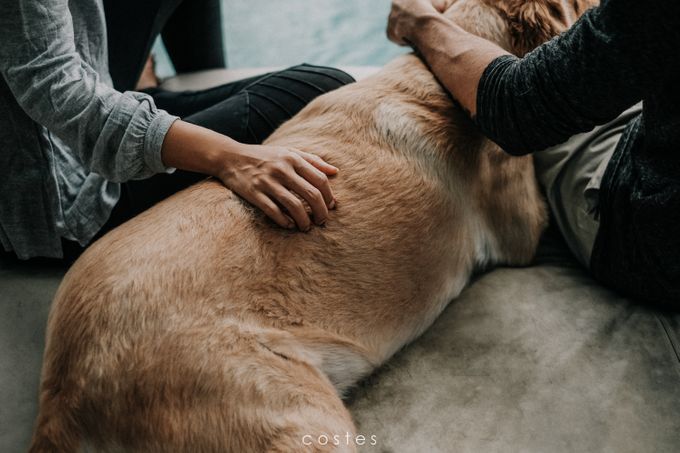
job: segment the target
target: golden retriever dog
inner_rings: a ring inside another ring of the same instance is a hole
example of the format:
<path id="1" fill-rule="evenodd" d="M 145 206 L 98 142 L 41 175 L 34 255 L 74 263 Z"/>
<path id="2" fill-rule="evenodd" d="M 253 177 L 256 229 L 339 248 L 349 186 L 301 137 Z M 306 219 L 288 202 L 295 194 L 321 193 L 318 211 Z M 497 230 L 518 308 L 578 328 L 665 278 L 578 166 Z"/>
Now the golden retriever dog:
<path id="1" fill-rule="evenodd" d="M 372 77 L 320 97 L 274 133 L 265 143 L 313 152 L 342 170 L 331 182 L 339 204 L 324 226 L 306 234 L 278 228 L 215 180 L 204 181 L 170 198 L 106 235 L 85 252 L 66 274 L 51 308 L 43 368 L 39 411 L 31 452 L 119 451 L 132 452 L 356 452 L 355 426 L 341 398 L 346 391 L 426 330 L 451 300 L 458 296 L 475 272 L 501 265 L 520 266 L 530 264 L 546 222 L 546 207 L 537 187 L 531 157 L 513 158 L 481 136 L 416 55 L 401 56 Z M 586 6 L 586 2 L 551 0 L 454 0 L 446 14 L 465 28 L 520 55 L 568 27 Z"/>

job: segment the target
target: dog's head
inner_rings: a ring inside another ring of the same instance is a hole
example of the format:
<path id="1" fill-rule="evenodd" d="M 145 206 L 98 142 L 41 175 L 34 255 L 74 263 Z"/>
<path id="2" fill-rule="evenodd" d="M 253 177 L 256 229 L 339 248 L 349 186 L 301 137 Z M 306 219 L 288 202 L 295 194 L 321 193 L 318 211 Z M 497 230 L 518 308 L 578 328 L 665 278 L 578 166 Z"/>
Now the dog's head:
<path id="1" fill-rule="evenodd" d="M 567 29 L 588 9 L 597 5 L 599 0 L 439 0 L 439 9 L 445 11 L 445 15 L 467 31 L 490 40 L 516 55 L 521 56 Z"/>

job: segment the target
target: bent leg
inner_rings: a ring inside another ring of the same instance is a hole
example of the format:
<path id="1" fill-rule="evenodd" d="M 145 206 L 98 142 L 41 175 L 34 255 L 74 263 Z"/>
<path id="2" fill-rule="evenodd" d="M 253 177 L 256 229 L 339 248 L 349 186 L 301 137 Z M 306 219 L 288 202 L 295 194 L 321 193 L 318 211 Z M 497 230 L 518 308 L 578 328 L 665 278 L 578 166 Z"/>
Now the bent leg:
<path id="1" fill-rule="evenodd" d="M 305 362 L 276 354 L 262 345 L 256 337 L 242 331 L 240 327 L 220 323 L 192 328 L 179 326 L 158 336 L 143 335 L 138 342 L 123 341 L 112 350 L 92 353 L 104 373 L 60 360 L 57 354 L 62 346 L 56 342 L 48 350 L 41 388 L 40 413 L 31 451 L 37 453 L 76 451 L 78 444 L 92 445 L 94 451 L 119 451 L 152 453 L 231 452 L 305 452 L 310 453 L 355 452 L 355 428 L 350 415 L 331 383 L 319 370 Z M 125 367 L 119 367 L 116 357 L 127 357 Z"/>
<path id="2" fill-rule="evenodd" d="M 349 74 L 337 69 L 304 64 L 281 71 L 268 74 L 247 85 L 236 95 L 183 119 L 187 121 L 210 129 L 228 136 L 240 142 L 254 144 L 261 143 L 284 122 L 291 118 L 317 97 L 355 81 Z"/>
<path id="3" fill-rule="evenodd" d="M 184 118 L 209 108 L 234 96 L 250 85 L 265 77 L 271 76 L 268 73 L 263 74 L 231 82 L 208 89 L 195 91 L 190 90 L 184 91 L 172 91 L 157 87 L 150 88 L 142 90 L 142 92 L 150 95 L 153 99 L 157 107 L 179 117 Z"/>
<path id="4" fill-rule="evenodd" d="M 641 105 L 636 105 L 608 124 L 595 128 L 593 131 L 575 136 L 565 143 L 534 154 L 534 159 L 537 177 L 545 192 L 552 216 L 571 251 L 583 266 L 590 269 L 590 260 L 599 225 L 598 214 L 598 205 L 600 182 L 613 153 L 626 127 L 631 120 L 641 113 Z"/>

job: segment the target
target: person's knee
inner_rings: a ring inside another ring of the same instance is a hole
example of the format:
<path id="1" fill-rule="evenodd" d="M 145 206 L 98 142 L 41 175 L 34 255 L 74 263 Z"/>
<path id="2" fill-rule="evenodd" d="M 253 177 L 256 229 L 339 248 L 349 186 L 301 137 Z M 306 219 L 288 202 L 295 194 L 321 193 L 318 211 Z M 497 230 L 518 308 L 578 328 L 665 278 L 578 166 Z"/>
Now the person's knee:
<path id="1" fill-rule="evenodd" d="M 313 84 L 319 87 L 325 91 L 331 91 L 351 83 L 355 82 L 355 79 L 349 74 L 343 70 L 331 67 L 321 66 L 307 64 L 297 65 L 286 70 L 303 80 Z"/>
<path id="2" fill-rule="evenodd" d="M 354 81 L 350 75 L 338 69 L 326 67 L 303 64 L 270 74 L 254 82 L 243 90 L 247 95 L 248 122 L 247 127 L 250 139 L 257 144 L 264 140 L 280 125 L 294 116 L 317 97 L 326 94 Z"/>
<path id="3" fill-rule="evenodd" d="M 356 81 L 351 75 L 344 71 L 340 69 L 336 68 L 327 67 L 313 66 L 328 78 L 338 83 L 338 87 L 352 83 Z"/>

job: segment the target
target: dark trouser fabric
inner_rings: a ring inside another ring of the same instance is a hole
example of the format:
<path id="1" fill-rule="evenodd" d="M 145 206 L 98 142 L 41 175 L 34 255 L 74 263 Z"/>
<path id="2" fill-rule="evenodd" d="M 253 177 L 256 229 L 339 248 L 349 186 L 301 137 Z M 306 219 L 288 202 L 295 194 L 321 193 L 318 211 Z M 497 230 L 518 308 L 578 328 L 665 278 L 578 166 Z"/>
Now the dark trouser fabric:
<path id="1" fill-rule="evenodd" d="M 104 5 L 106 20 L 110 72 L 116 89 L 120 91 L 133 90 L 156 38 L 161 34 L 167 50 L 178 73 L 225 67 L 225 62 L 221 15 L 221 0 L 104 0 Z"/>
<path id="2" fill-rule="evenodd" d="M 276 128 L 296 114 L 316 97 L 354 81 L 351 76 L 340 70 L 303 64 L 281 71 L 230 83 L 210 89 L 201 91 L 172 92 L 156 88 L 146 90 L 160 108 L 180 117 L 185 121 L 211 129 L 243 143 L 254 144 L 262 143 Z M 121 199 L 113 211 L 110 219 L 95 239 L 173 194 L 205 178 L 205 175 L 178 170 L 171 174 L 159 174 L 145 180 L 127 182 L 122 185 Z M 64 255 L 71 260 L 78 256 L 83 250 L 76 244 L 64 240 Z"/>

